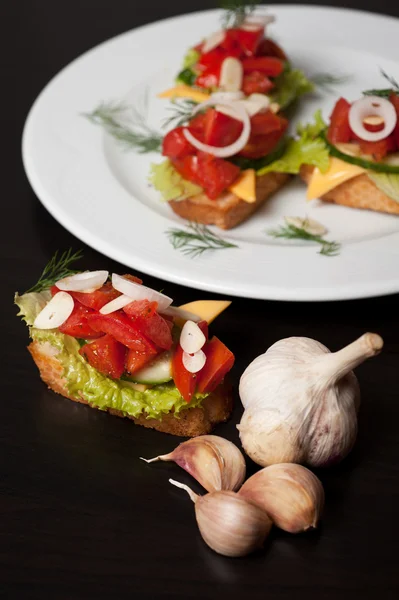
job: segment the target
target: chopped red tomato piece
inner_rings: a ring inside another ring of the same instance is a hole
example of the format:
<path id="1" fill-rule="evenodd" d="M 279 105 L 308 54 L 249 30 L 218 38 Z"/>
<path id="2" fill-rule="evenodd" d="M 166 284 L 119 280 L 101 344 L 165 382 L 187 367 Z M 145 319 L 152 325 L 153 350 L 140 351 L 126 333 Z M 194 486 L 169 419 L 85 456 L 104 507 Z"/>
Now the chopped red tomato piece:
<path id="1" fill-rule="evenodd" d="M 199 87 L 210 89 L 218 86 L 220 74 L 221 67 L 221 63 L 214 66 L 209 67 L 199 75 L 197 77 L 195 81 L 195 85 Z"/>
<path id="2" fill-rule="evenodd" d="M 233 366 L 235 358 L 233 354 L 215 335 L 210 341 L 206 343 L 203 349 L 207 359 L 205 364 L 201 371 L 197 374 L 197 391 L 202 393 L 211 392 L 219 385 L 227 373 Z"/>
<path id="3" fill-rule="evenodd" d="M 126 349 L 124 345 L 119 342 L 110 335 L 105 335 L 95 341 L 84 345 L 79 351 L 82 356 L 86 357 L 90 365 L 105 375 L 119 380 L 125 369 L 125 363 Z"/>
<path id="4" fill-rule="evenodd" d="M 284 61 L 288 61 L 287 56 L 280 46 L 271 39 L 265 39 L 261 41 L 259 46 L 257 50 L 257 56 L 266 56 L 275 57 L 280 59 Z"/>
<path id="5" fill-rule="evenodd" d="M 199 153 L 198 158 L 198 178 L 201 183 L 200 184 L 204 189 L 209 198 L 215 199 L 236 180 L 240 172 L 240 168 L 232 163 L 219 158 L 203 153 Z"/>
<path id="6" fill-rule="evenodd" d="M 172 374 L 175 385 L 186 402 L 190 402 L 191 399 L 195 391 L 197 376 L 186 370 L 182 361 L 183 351 L 179 343 L 175 350 L 172 361 Z"/>
<path id="7" fill-rule="evenodd" d="M 201 182 L 198 176 L 198 156 L 188 156 L 183 159 L 171 159 L 172 163 L 177 171 L 183 178 L 196 184 L 201 186 Z"/>
<path id="8" fill-rule="evenodd" d="M 258 113 L 251 117 L 251 134 L 255 136 L 260 135 L 266 135 L 270 133 L 284 129 L 285 130 L 289 123 L 283 118 L 277 115 L 270 110 L 266 110 L 268 111 Z"/>
<path id="9" fill-rule="evenodd" d="M 239 42 L 239 30 L 234 28 L 229 29 L 225 30 L 225 36 L 224 40 L 220 43 L 219 47 L 229 53 L 239 54 L 241 54 L 241 48 Z"/>
<path id="10" fill-rule="evenodd" d="M 74 292 L 70 292 L 72 296 L 82 304 L 87 307 L 95 310 L 99 310 L 106 304 L 111 301 L 120 296 L 120 292 L 119 292 L 113 288 L 111 282 L 108 282 L 99 289 L 95 291 L 90 293 Z"/>
<path id="11" fill-rule="evenodd" d="M 395 109 L 397 117 L 397 121 L 396 126 L 393 133 L 395 139 L 396 145 L 396 149 L 399 150 L 399 94 L 396 94 L 392 93 L 389 98 Z"/>
<path id="12" fill-rule="evenodd" d="M 284 69 L 284 63 L 279 58 L 264 56 L 258 57 L 244 58 L 242 62 L 244 74 L 254 72 L 254 71 L 262 73 L 267 76 L 272 77 L 276 77 L 281 74 Z"/>
<path id="13" fill-rule="evenodd" d="M 152 316 L 156 312 L 158 307 L 158 303 L 154 301 L 150 301 L 146 299 L 142 300 L 137 300 L 133 301 L 129 304 L 123 308 L 124 312 L 131 317 L 138 317 L 147 318 Z"/>
<path id="14" fill-rule="evenodd" d="M 360 143 L 360 149 L 363 154 L 372 155 L 374 160 L 379 161 L 383 159 L 388 153 L 396 150 L 396 142 L 394 134 L 390 134 L 387 138 L 374 142 L 360 140 L 359 145 Z"/>
<path id="15" fill-rule="evenodd" d="M 87 319 L 89 315 L 95 314 L 95 311 L 77 302 L 75 302 L 73 311 L 66 321 L 58 328 L 60 332 L 73 337 L 85 339 L 93 339 L 98 338 L 103 335 L 102 333 L 94 330 L 89 324 Z"/>
<path id="16" fill-rule="evenodd" d="M 213 146 L 222 147 L 230 145 L 238 138 L 241 133 L 243 126 L 242 122 L 216 110 L 212 108 L 206 112 L 206 118 L 204 124 L 204 139 L 205 143 Z"/>
<path id="17" fill-rule="evenodd" d="M 170 158 L 184 158 L 184 157 L 195 153 L 195 149 L 188 141 L 184 135 L 183 131 L 185 127 L 177 127 L 167 133 L 163 140 L 162 147 L 162 154 Z"/>
<path id="18" fill-rule="evenodd" d="M 125 314 L 116 312 L 106 315 L 98 314 L 88 315 L 88 322 L 94 330 L 112 335 L 117 340 L 127 347 L 140 352 L 148 352 L 153 354 L 157 354 L 157 349 L 153 343 L 142 334 L 132 319 Z"/>
<path id="19" fill-rule="evenodd" d="M 256 54 L 258 48 L 263 38 L 264 32 L 263 28 L 259 28 L 258 30 L 252 31 L 248 31 L 241 29 L 237 30 L 237 40 L 244 54 L 248 56 L 252 56 Z"/>
<path id="20" fill-rule="evenodd" d="M 254 158 L 252 159 L 260 158 L 267 155 L 274 150 L 284 134 L 288 126 L 288 121 L 281 117 L 277 117 L 274 115 L 279 120 L 279 129 L 272 130 L 273 127 L 277 127 L 277 122 L 270 118 L 269 124 L 265 118 L 264 124 L 260 122 L 255 126 L 259 126 L 259 130 L 263 130 L 266 131 L 270 127 L 270 133 L 257 135 L 251 134 L 249 141 L 244 148 L 240 151 L 239 155 L 248 158 Z"/>
<path id="21" fill-rule="evenodd" d="M 221 64 L 226 56 L 226 51 L 220 45 L 205 53 L 202 53 L 196 65 L 197 68 L 203 72 L 210 68 L 218 67 L 220 68 Z"/>
<path id="22" fill-rule="evenodd" d="M 200 329 L 205 336 L 208 341 L 208 325 L 207 321 L 203 320 L 202 320 L 197 323 L 197 324 Z"/>
<path id="23" fill-rule="evenodd" d="M 271 90 L 274 86 L 273 82 L 264 74 L 258 71 L 255 71 L 249 74 L 245 74 L 243 78 L 242 90 L 245 95 L 250 95 L 256 93 L 261 93 L 265 94 Z"/>
<path id="24" fill-rule="evenodd" d="M 143 335 L 158 347 L 166 350 L 170 349 L 173 343 L 170 326 L 164 318 L 156 312 L 155 312 L 150 315 L 145 316 L 135 315 L 132 316 L 134 324 Z M 129 305 L 124 309 L 127 314 L 129 314 Z"/>
<path id="25" fill-rule="evenodd" d="M 352 135 L 351 129 L 349 123 L 349 117 L 350 103 L 342 97 L 337 101 L 330 117 L 330 125 L 328 129 L 327 136 L 328 140 L 333 144 L 338 143 L 346 143 L 351 141 Z"/>
<path id="26" fill-rule="evenodd" d="M 127 351 L 125 363 L 125 368 L 128 373 L 133 374 L 140 369 L 145 366 L 148 362 L 154 358 L 153 353 L 139 352 L 135 350 L 129 349 Z"/>

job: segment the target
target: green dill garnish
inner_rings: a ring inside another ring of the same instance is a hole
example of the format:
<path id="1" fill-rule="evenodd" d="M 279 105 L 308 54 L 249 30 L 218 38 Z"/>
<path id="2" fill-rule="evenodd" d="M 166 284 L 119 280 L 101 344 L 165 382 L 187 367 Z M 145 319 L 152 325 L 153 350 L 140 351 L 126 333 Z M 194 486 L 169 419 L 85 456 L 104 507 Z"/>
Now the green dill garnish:
<path id="1" fill-rule="evenodd" d="M 399 94 L 399 85 L 398 81 L 394 78 L 390 76 L 382 69 L 380 69 L 381 75 L 389 82 L 392 87 L 388 88 L 380 89 L 374 89 L 366 90 L 362 92 L 364 96 L 372 95 L 387 98 L 393 93 L 395 94 Z"/>
<path id="2" fill-rule="evenodd" d="M 172 100 L 171 104 L 168 108 L 173 114 L 169 117 L 164 120 L 162 127 L 164 128 L 168 127 L 173 124 L 173 128 L 181 126 L 187 123 L 192 117 L 193 110 L 197 103 L 192 100 L 187 99 L 181 100 L 183 99 L 177 100 L 176 98 Z"/>
<path id="3" fill-rule="evenodd" d="M 54 255 L 50 260 L 44 269 L 37 283 L 24 293 L 40 292 L 51 287 L 53 285 L 59 280 L 63 278 L 74 274 L 80 272 L 69 268 L 71 264 L 81 259 L 83 255 L 82 251 L 80 250 L 72 254 L 72 248 L 67 251 L 64 251 L 59 258 L 57 250 Z"/>
<path id="4" fill-rule="evenodd" d="M 267 234 L 275 238 L 292 239 L 296 239 L 313 242 L 322 245 L 319 254 L 326 256 L 335 256 L 339 254 L 340 246 L 337 242 L 324 240 L 323 236 L 309 233 L 305 229 L 289 224 L 285 224 L 287 225 L 281 226 L 277 229 L 268 231 Z"/>
<path id="5" fill-rule="evenodd" d="M 84 116 L 93 123 L 102 127 L 122 145 L 126 149 L 135 149 L 139 154 L 160 151 L 162 143 L 162 136 L 157 132 L 147 125 L 145 112 L 134 107 L 128 107 L 120 103 L 101 103 L 95 110 L 90 113 L 84 113 Z"/>
<path id="6" fill-rule="evenodd" d="M 258 0 L 221 0 L 220 4 L 224 12 L 221 18 L 222 25 L 224 29 L 234 28 L 238 28 L 242 25 L 246 18 L 252 14 L 258 4 Z"/>
<path id="7" fill-rule="evenodd" d="M 239 246 L 226 241 L 217 235 L 204 225 L 194 222 L 190 222 L 187 226 L 187 230 L 172 228 L 166 231 L 173 248 L 180 250 L 184 254 L 193 258 L 203 254 L 205 251 L 232 248 L 236 248 Z"/>
<path id="8" fill-rule="evenodd" d="M 352 76 L 348 75 L 335 75 L 328 73 L 316 73 L 311 79 L 312 83 L 323 90 L 327 92 L 334 93 L 334 86 L 342 84 L 350 80 Z"/>

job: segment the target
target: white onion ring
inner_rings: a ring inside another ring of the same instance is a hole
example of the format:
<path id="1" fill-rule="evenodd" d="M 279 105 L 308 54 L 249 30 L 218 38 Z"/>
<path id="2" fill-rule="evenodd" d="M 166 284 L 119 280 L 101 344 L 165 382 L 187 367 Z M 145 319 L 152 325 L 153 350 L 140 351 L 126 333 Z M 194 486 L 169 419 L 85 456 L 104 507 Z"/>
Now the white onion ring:
<path id="1" fill-rule="evenodd" d="M 243 129 L 236 141 L 229 145 L 224 147 L 218 147 L 209 145 L 202 142 L 193 136 L 191 132 L 186 128 L 183 129 L 183 133 L 189 143 L 190 143 L 199 150 L 211 154 L 216 157 L 225 158 L 237 154 L 247 143 L 250 136 L 251 130 L 250 118 L 245 109 L 245 108 L 228 101 L 217 101 L 221 106 L 225 106 L 233 110 L 238 116 L 238 120 L 243 121 Z M 207 107 L 215 105 L 215 99 L 210 99 L 196 106 L 193 112 L 193 115 Z"/>
<path id="2" fill-rule="evenodd" d="M 57 288 L 63 291 L 73 291 L 85 293 L 89 293 L 102 287 L 108 277 L 108 271 L 101 270 L 99 271 L 87 271 L 79 273 L 63 278 L 56 282 Z"/>
<path id="3" fill-rule="evenodd" d="M 200 371 L 204 366 L 206 362 L 206 355 L 201 349 L 196 352 L 197 353 L 191 354 L 183 352 L 182 358 L 183 366 L 191 373 L 196 373 Z"/>
<path id="4" fill-rule="evenodd" d="M 158 304 L 158 309 L 160 313 L 167 308 L 172 302 L 172 298 L 145 286 L 133 282 L 117 274 L 113 273 L 112 276 L 112 284 L 115 289 L 123 294 L 130 297 L 133 300 L 142 300 L 146 299 L 150 301 L 156 301 Z"/>
<path id="5" fill-rule="evenodd" d="M 74 301 L 71 295 L 64 291 L 60 291 L 54 295 L 46 305 L 36 317 L 33 324 L 35 328 L 48 330 L 56 328 L 60 326 L 68 319 L 72 312 L 74 307 Z"/>
<path id="6" fill-rule="evenodd" d="M 112 300 L 103 306 L 99 311 L 102 314 L 109 314 L 123 308 L 133 302 L 132 298 L 126 295 L 122 294 L 122 295 Z"/>
<path id="7" fill-rule="evenodd" d="M 392 133 L 395 128 L 397 121 L 397 117 L 395 109 L 391 102 L 383 98 L 376 96 L 365 96 L 352 104 L 349 111 L 349 124 L 354 134 L 363 140 L 373 142 L 382 140 Z M 384 120 L 384 128 L 379 131 L 375 132 L 368 131 L 365 127 L 363 121 L 367 116 L 381 116 Z"/>
<path id="8" fill-rule="evenodd" d="M 202 53 L 206 53 L 212 50 L 220 45 L 224 40 L 226 36 L 226 34 L 224 30 L 220 30 L 210 35 L 205 41 L 201 49 Z"/>

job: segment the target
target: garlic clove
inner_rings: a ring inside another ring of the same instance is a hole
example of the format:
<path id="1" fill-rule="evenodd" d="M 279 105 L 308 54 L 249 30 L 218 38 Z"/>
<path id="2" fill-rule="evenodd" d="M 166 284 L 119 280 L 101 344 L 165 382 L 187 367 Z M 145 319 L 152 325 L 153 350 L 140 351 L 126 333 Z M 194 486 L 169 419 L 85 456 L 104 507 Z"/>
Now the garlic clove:
<path id="1" fill-rule="evenodd" d="M 323 235 L 327 233 L 327 229 L 320 223 L 314 219 L 297 217 L 290 216 L 286 216 L 285 220 L 287 224 L 302 229 L 306 232 L 312 235 Z"/>
<path id="2" fill-rule="evenodd" d="M 237 494 L 264 510 L 270 517 L 277 527 L 291 533 L 300 533 L 317 526 L 324 506 L 324 489 L 319 479 L 309 470 L 303 466 L 291 463 L 275 464 L 260 470 L 246 481 Z"/>
<path id="3" fill-rule="evenodd" d="M 56 293 L 36 317 L 33 324 L 34 327 L 40 329 L 53 329 L 59 327 L 68 319 L 72 312 L 74 307 L 74 301 L 71 295 L 65 291 L 61 291 Z"/>
<path id="4" fill-rule="evenodd" d="M 200 371 L 204 366 L 206 362 L 206 355 L 201 349 L 193 354 L 189 354 L 183 351 L 182 360 L 183 364 L 187 371 L 191 373 L 196 373 Z"/>
<path id="5" fill-rule="evenodd" d="M 100 314 L 106 315 L 121 309 L 133 302 L 132 298 L 126 295 L 122 294 L 121 295 L 107 303 L 99 310 Z"/>
<path id="6" fill-rule="evenodd" d="M 170 483 L 185 490 L 195 504 L 195 514 L 200 533 L 206 544 L 214 551 L 224 556 L 233 557 L 240 557 L 245 556 L 261 548 L 272 527 L 272 522 L 268 515 L 260 508 L 248 502 L 237 494 L 231 491 L 221 491 L 209 493 L 203 496 L 196 495 L 189 487 L 170 479 Z"/>
<path id="7" fill-rule="evenodd" d="M 107 280 L 109 272 L 105 270 L 101 270 L 97 271 L 87 271 L 71 275 L 58 280 L 56 283 L 57 288 L 62 291 L 73 291 L 85 293 L 90 293 L 100 288 Z"/>
<path id="8" fill-rule="evenodd" d="M 189 354 L 193 354 L 200 350 L 204 345 L 206 341 L 206 337 L 202 331 L 196 323 L 190 320 L 184 324 L 180 336 L 180 344 L 184 352 Z"/>
<path id="9" fill-rule="evenodd" d="M 219 82 L 219 86 L 221 90 L 229 92 L 233 92 L 240 91 L 242 86 L 243 76 L 243 66 L 240 60 L 233 57 L 227 57 L 222 63 Z"/>
<path id="10" fill-rule="evenodd" d="M 246 467 L 244 456 L 235 444 L 221 437 L 212 435 L 203 435 L 183 442 L 170 453 L 165 455 L 161 455 L 151 459 L 140 458 L 148 463 L 159 461 L 173 461 L 195 478 L 207 491 L 234 490 L 239 489 L 245 479 Z"/>

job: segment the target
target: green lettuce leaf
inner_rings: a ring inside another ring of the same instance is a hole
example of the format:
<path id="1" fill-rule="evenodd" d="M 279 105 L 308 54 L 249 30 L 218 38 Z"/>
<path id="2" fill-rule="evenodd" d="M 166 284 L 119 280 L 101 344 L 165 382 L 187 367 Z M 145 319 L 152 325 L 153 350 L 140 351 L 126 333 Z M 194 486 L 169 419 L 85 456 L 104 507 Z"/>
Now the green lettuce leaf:
<path id="1" fill-rule="evenodd" d="M 175 169 L 169 160 L 166 160 L 159 164 L 152 164 L 150 170 L 149 180 L 156 190 L 160 192 L 164 201 L 175 200 L 183 200 L 194 195 L 202 193 L 202 188 L 182 178 L 180 174 Z"/>
<path id="2" fill-rule="evenodd" d="M 375 184 L 379 189 L 393 200 L 399 203 L 399 175 L 391 173 L 383 173 L 372 171 L 367 171 L 367 175 Z"/>
<path id="3" fill-rule="evenodd" d="M 273 102 L 277 102 L 283 110 L 285 109 L 301 96 L 314 90 L 314 85 L 305 75 L 301 70 L 288 67 L 274 80 L 275 84 L 274 92 L 270 95 Z"/>
<path id="4" fill-rule="evenodd" d="M 299 138 L 295 139 L 290 139 L 287 145 L 286 150 L 281 158 L 271 163 L 257 172 L 258 176 L 272 171 L 294 174 L 299 173 L 300 167 L 305 164 L 312 165 L 319 168 L 321 172 L 327 172 L 329 165 L 329 152 L 323 140 L 317 136 L 325 129 L 326 125 L 322 118 L 320 109 L 315 115 L 315 122 L 306 126 L 298 125 L 297 130 Z"/>
<path id="5" fill-rule="evenodd" d="M 158 385 L 141 392 L 132 388 L 131 384 L 126 381 L 110 379 L 97 371 L 79 354 L 80 345 L 75 338 L 61 333 L 57 330 L 42 330 L 30 326 L 30 335 L 32 339 L 44 344 L 49 344 L 64 370 L 63 374 L 70 395 L 77 398 L 81 397 L 91 404 L 102 410 L 109 408 L 121 411 L 126 415 L 137 417 L 144 413 L 147 418 L 161 419 L 163 415 L 173 410 L 178 419 L 181 411 L 200 406 L 203 399 L 209 394 L 196 394 L 188 404 L 183 398 L 173 382 Z M 15 302 L 20 309 L 19 315 L 30 325 L 50 297 L 50 293 L 46 291 L 41 293 L 31 293 L 20 296 L 16 293 Z"/>
<path id="6" fill-rule="evenodd" d="M 196 50 L 194 48 L 190 48 L 186 53 L 183 60 L 182 68 L 184 69 L 189 68 L 195 65 L 198 61 L 200 57 L 200 53 Z"/>

